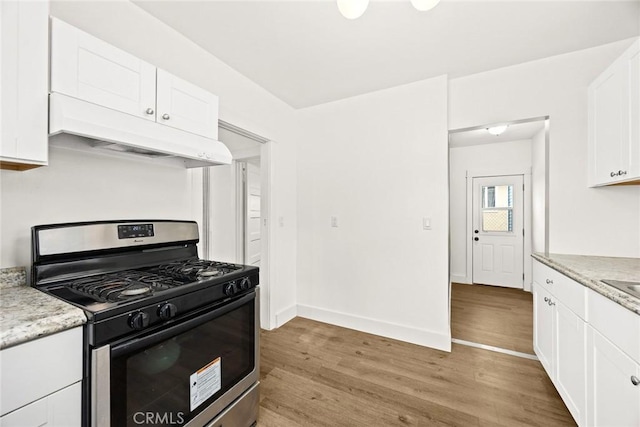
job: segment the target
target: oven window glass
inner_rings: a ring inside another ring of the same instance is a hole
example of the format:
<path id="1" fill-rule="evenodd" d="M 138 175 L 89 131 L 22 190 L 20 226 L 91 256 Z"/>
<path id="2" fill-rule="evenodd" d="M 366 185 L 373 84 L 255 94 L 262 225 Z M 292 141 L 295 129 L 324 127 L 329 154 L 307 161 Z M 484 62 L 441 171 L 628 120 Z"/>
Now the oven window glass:
<path id="1" fill-rule="evenodd" d="M 184 425 L 242 379 L 253 371 L 255 364 L 255 328 L 254 299 L 230 312 L 163 341 L 154 343 L 141 350 L 111 359 L 111 426 L 175 426 Z"/>

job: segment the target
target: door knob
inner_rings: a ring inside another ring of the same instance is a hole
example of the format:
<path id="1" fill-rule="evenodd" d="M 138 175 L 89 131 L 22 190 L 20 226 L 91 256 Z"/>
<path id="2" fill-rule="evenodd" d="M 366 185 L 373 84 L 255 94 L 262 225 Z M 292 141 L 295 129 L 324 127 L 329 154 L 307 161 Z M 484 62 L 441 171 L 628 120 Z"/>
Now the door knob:
<path id="1" fill-rule="evenodd" d="M 640 385 L 640 378 L 639 380 L 636 376 L 632 375 L 631 377 L 631 381 L 634 386 L 636 386 Z"/>
<path id="2" fill-rule="evenodd" d="M 476 237 L 475 236 L 474 241 L 479 241 L 479 239 L 480 238 Z"/>

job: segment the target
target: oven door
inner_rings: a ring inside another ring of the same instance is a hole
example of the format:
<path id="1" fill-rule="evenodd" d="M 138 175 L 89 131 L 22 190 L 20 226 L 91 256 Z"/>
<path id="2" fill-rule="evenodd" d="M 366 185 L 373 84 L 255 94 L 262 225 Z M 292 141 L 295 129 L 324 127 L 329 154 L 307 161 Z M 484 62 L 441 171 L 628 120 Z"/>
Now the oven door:
<path id="1" fill-rule="evenodd" d="M 204 426 L 259 380 L 258 362 L 259 354 L 258 299 L 255 292 L 220 306 L 201 310 L 171 325 L 114 345 L 101 347 L 92 352 L 92 425 L 96 427 L 149 425 L 156 426 Z"/>

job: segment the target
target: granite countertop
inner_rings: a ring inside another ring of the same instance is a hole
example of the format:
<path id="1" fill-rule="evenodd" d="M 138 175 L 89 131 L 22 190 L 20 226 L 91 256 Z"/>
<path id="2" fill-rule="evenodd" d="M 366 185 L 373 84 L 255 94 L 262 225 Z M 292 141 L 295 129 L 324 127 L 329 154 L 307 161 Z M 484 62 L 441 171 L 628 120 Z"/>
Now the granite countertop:
<path id="1" fill-rule="evenodd" d="M 0 269 L 0 350 L 9 347 L 84 324 L 87 320 L 83 310 L 73 306 L 33 288 L 26 286 L 25 268 L 18 267 Z"/>
<path id="2" fill-rule="evenodd" d="M 640 282 L 640 258 L 626 258 L 554 254 L 546 255 L 539 253 L 533 253 L 533 258 L 569 277 L 628 309 L 640 315 L 640 299 L 617 289 L 599 280 L 603 279 Z"/>

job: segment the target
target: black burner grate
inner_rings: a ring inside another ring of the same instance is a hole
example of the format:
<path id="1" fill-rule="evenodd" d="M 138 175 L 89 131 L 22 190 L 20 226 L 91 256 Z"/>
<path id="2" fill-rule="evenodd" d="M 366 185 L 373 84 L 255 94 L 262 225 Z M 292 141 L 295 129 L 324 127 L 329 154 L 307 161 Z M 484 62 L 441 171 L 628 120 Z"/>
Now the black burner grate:
<path id="1" fill-rule="evenodd" d="M 155 292 L 172 288 L 185 284 L 170 277 L 165 277 L 151 273 L 135 271 L 124 271 L 121 272 L 83 278 L 74 281 L 67 284 L 67 288 L 102 302 L 115 302 L 135 299 L 150 295 Z"/>
<path id="2" fill-rule="evenodd" d="M 242 267 L 234 264 L 203 260 L 199 259 L 192 260 L 180 261 L 161 265 L 151 270 L 160 275 L 169 276 L 179 280 L 197 281 L 220 276 L 233 272 Z"/>

